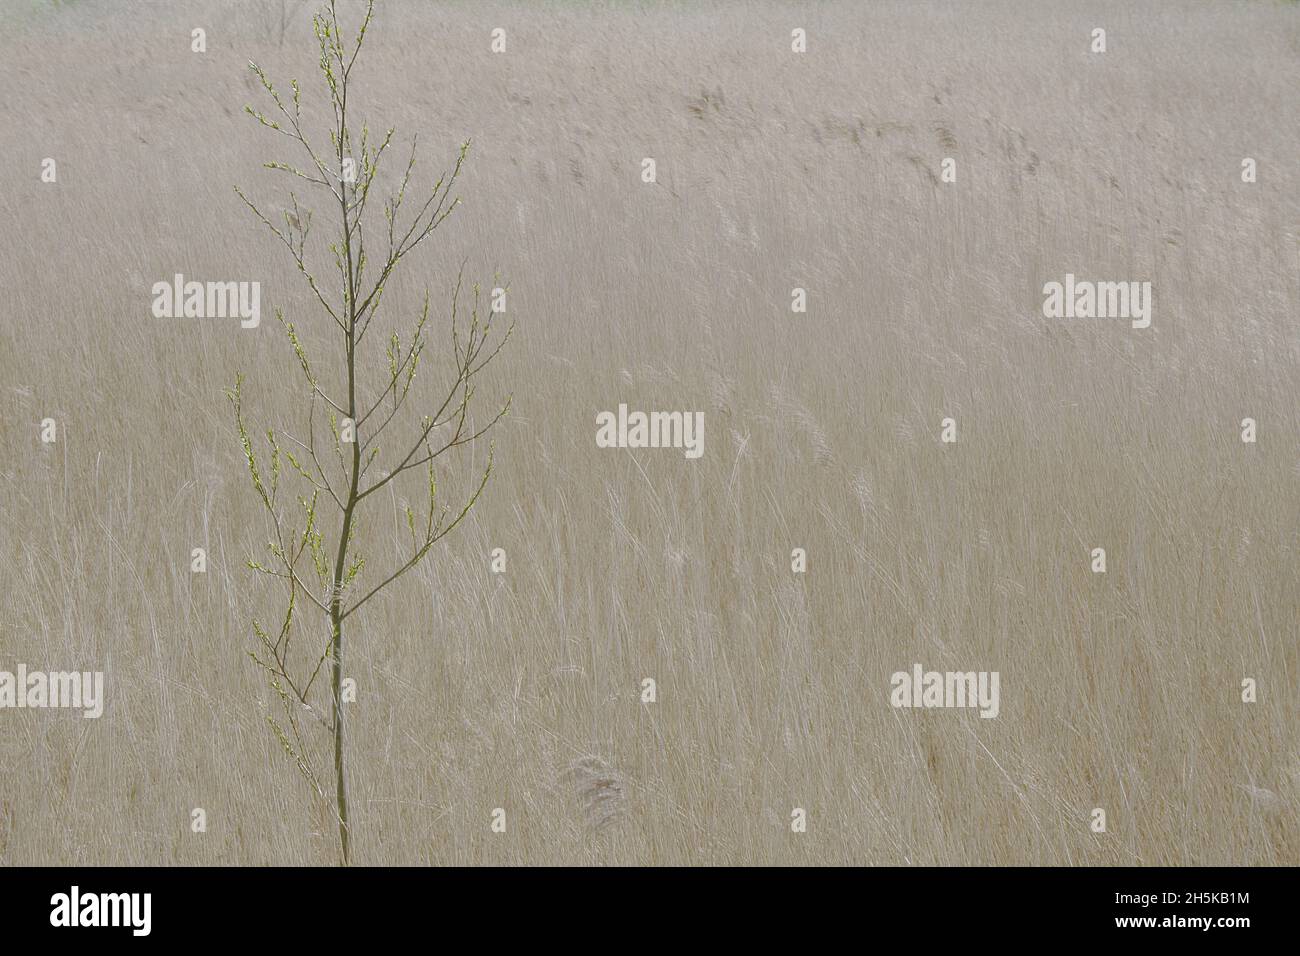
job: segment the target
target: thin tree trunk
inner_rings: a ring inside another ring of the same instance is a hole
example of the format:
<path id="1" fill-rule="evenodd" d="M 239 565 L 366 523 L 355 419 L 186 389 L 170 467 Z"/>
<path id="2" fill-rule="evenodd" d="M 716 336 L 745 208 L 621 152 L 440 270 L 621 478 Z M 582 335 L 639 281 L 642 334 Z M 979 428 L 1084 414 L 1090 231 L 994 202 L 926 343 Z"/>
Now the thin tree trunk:
<path id="1" fill-rule="evenodd" d="M 342 593 L 349 541 L 358 494 L 358 484 L 360 465 L 360 442 L 353 441 L 353 463 L 349 492 L 341 525 L 339 546 L 335 563 L 334 584 L 331 606 L 331 615 L 333 646 L 332 677 L 334 745 L 334 758 L 336 777 L 336 797 L 341 847 L 344 865 L 349 862 L 349 824 L 345 777 L 344 744 L 344 710 L 341 694 L 343 655 L 343 622 Z M 355 417 L 355 394 L 352 385 L 354 367 L 353 362 L 353 345 L 350 341 L 348 351 L 349 383 L 349 416 Z"/>
<path id="2" fill-rule="evenodd" d="M 344 866 L 349 863 L 349 829 L 343 745 L 343 711 L 341 697 L 342 659 L 342 628 L 336 599 L 332 607 L 334 622 L 333 638 L 334 650 L 332 672 L 334 742 L 334 761 L 336 777 L 336 805 L 339 822 L 339 835 Z"/>
<path id="3" fill-rule="evenodd" d="M 357 503 L 360 473 L 360 439 L 356 432 L 356 282 L 351 244 L 351 229 L 348 216 L 347 185 L 343 175 L 343 166 L 347 129 L 347 88 L 345 75 L 342 88 L 338 128 L 338 152 L 341 212 L 343 225 L 343 244 L 346 260 L 346 353 L 348 388 L 348 415 L 353 427 L 352 464 L 349 490 L 342 521 L 334 577 L 334 591 L 331 602 L 334 648 L 333 672 L 334 754 L 336 777 L 336 801 L 339 820 L 340 842 L 344 866 L 350 862 L 349 828 L 344 755 L 343 706 L 341 696 L 342 667 L 343 659 L 342 594 L 349 542 L 355 508 Z"/>

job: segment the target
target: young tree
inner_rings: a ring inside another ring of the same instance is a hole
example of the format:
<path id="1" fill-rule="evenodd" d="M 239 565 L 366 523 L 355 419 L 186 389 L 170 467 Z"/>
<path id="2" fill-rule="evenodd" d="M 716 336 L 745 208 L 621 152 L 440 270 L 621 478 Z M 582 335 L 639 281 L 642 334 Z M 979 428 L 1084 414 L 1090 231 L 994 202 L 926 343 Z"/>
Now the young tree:
<path id="1" fill-rule="evenodd" d="M 228 393 L 254 489 L 270 519 L 269 560 L 248 562 L 250 567 L 284 586 L 284 612 L 275 634 L 254 620 L 257 648 L 248 653 L 266 673 L 284 708 L 288 730 L 269 715 L 267 719 L 286 752 L 322 799 L 329 799 L 303 739 L 304 716 L 332 736 L 335 808 L 343 863 L 350 861 L 350 826 L 345 769 L 345 720 L 342 694 L 345 626 L 374 596 L 421 561 L 435 544 L 455 529 L 478 500 L 492 472 L 492 450 L 475 490 L 454 510 L 438 503 L 434 461 L 482 437 L 509 411 L 509 400 L 483 424 L 475 425 L 470 414 L 477 376 L 498 354 L 514 327 L 493 336 L 493 309 L 480 314 L 480 288 L 475 286 L 467 331 L 459 317 L 463 263 L 451 294 L 451 383 L 416 424 L 403 414 L 427 343 L 428 291 L 408 343 L 393 331 L 386 344 L 386 365 L 367 370 L 361 350 L 384 302 L 384 290 L 402 261 L 444 222 L 460 202 L 451 193 L 470 146 L 463 144 L 451 173 L 440 176 L 412 216 L 404 206 L 416 157 L 415 140 L 397 188 L 384 203 L 379 266 L 372 269 L 367 249 L 368 201 L 394 133 L 391 128 L 376 145 L 363 124 L 359 140 L 352 133 L 354 105 L 348 100 L 351 76 L 373 15 L 373 0 L 352 42 L 345 40 L 333 1 L 312 19 L 320 52 L 319 64 L 333 111 L 328 153 L 318 150 L 303 131 L 300 87 L 291 80 L 292 97 L 283 96 L 257 64 L 249 63 L 274 105 L 271 117 L 246 105 L 244 109 L 263 126 L 285 136 L 304 157 L 298 166 L 276 160 L 263 165 L 301 180 L 328 203 L 337 232 L 328 246 L 338 278 L 326 286 L 308 264 L 308 236 L 314 216 L 293 191 L 277 224 L 236 187 L 236 193 L 287 250 L 337 337 L 338 365 L 325 370 L 310 358 L 294 324 L 276 310 L 309 390 L 306 432 L 301 439 L 266 431 L 267 452 L 255 453 L 241 406 L 242 374 Z M 363 574 L 366 564 L 356 533 L 371 496 L 414 469 L 425 471 L 429 510 L 422 516 L 405 507 L 410 554 L 372 580 Z M 297 614 L 302 606 L 323 625 L 320 648 L 303 650 L 291 643 Z M 394 457 L 381 461 L 380 439 L 394 422 L 412 429 Z M 316 680 L 327 665 L 329 709 L 316 703 L 325 691 Z M 318 444 L 318 407 L 329 422 Z M 297 499 L 286 504 L 282 491 L 292 482 Z"/>

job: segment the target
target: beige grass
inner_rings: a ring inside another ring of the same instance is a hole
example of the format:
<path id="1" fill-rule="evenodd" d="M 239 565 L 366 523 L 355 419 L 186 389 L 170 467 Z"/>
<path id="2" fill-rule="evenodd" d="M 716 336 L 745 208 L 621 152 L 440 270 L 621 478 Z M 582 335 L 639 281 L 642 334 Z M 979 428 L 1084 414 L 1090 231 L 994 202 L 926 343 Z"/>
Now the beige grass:
<path id="1" fill-rule="evenodd" d="M 414 309 L 423 283 L 445 291 L 462 256 L 482 278 L 502 270 L 520 326 L 494 381 L 516 395 L 487 497 L 466 528 L 356 619 L 349 670 L 361 687 L 349 731 L 356 860 L 362 863 L 1300 864 L 1297 622 L 1300 618 L 1300 352 L 1297 318 L 1300 20 L 1291 4 L 510 5 L 389 3 L 380 12 L 358 90 L 373 128 L 392 124 L 451 161 L 456 142 L 475 138 L 459 211 L 392 297 Z M 269 311 L 278 304 L 318 344 L 326 334 L 294 272 L 230 190 L 274 197 L 273 145 L 239 109 L 255 95 L 244 62 L 252 56 L 281 78 L 312 74 L 311 38 L 300 15 L 277 50 L 269 14 L 238 3 L 114 4 L 91 1 L 54 12 L 8 3 L 0 56 L 3 105 L 0 360 L 0 665 L 106 670 L 108 709 L 98 722 L 68 712 L 0 711 L 0 863 L 163 864 L 330 863 L 337 856 L 327 808 L 315 806 L 262 720 L 273 699 L 244 653 L 273 595 L 242 563 L 266 541 L 222 393 L 242 368 L 252 420 L 288 428 L 302 393 Z M 1041 283 L 1066 273 L 1154 281 L 1154 327 L 1049 324 L 1039 313 Z M 891 710 L 887 676 L 913 664 L 1002 671 L 1002 715 Z M 618 405 L 705 410 L 705 457 L 596 449 L 593 414 Z M 172 275 L 263 282 L 263 325 L 151 318 L 149 285 Z M 394 526 L 376 520 L 366 532 L 378 556 L 396 547 Z M 1108 28 L 1109 54 L 1084 53 L 1092 26 Z M 957 185 L 933 182 L 942 156 L 958 158 Z M 810 289 L 809 314 L 789 314 L 791 287 Z M 809 29 L 810 53 L 788 53 L 792 26 Z M 638 182 L 642 156 L 658 159 L 659 186 Z M 940 419 L 959 420 L 959 444 L 938 444 Z M 1107 547 L 1109 574 L 1088 573 L 1091 547 Z M 60 443 L 40 445 L 37 422 L 57 418 Z M 487 52 L 493 26 L 509 30 L 508 55 Z M 209 54 L 189 53 L 191 27 L 208 28 Z M 1244 416 L 1260 421 L 1258 446 L 1237 440 Z M 1242 156 L 1259 159 L 1259 183 L 1238 181 Z M 59 161 L 57 186 L 37 181 L 43 156 Z M 1088 832 L 1091 807 L 1107 808 L 1109 833 Z M 1238 702 L 1242 677 L 1259 680 L 1259 703 Z M 194 546 L 209 549 L 209 573 L 189 573 Z M 789 573 L 794 546 L 809 549 L 809 573 Z M 189 832 L 190 808 L 207 809 L 209 833 Z M 809 810 L 807 834 L 789 832 L 793 806 Z M 489 574 L 490 549 L 509 553 L 506 575 Z M 508 833 L 490 833 L 492 808 L 507 808 Z M 639 702 L 644 676 L 658 680 L 658 703 Z M 620 812 L 593 827 L 603 801 Z"/>

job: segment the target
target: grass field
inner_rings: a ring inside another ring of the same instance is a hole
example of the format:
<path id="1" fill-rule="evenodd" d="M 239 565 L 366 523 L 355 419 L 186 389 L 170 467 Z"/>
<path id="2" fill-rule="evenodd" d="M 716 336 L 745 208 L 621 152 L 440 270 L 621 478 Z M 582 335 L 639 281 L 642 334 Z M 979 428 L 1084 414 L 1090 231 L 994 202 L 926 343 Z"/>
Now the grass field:
<path id="1" fill-rule="evenodd" d="M 515 336 L 484 384 L 484 408 L 514 393 L 486 495 L 459 531 L 354 619 L 347 669 L 359 692 L 347 715 L 356 863 L 1300 864 L 1300 412 L 1299 10 L 1277 3 L 386 4 L 381 5 L 356 74 L 358 109 L 373 128 L 418 135 L 431 177 L 472 137 L 459 208 L 388 292 L 395 320 L 408 327 L 429 285 L 440 347 L 454 273 L 507 278 Z M 3 116 L 0 355 L 0 666 L 105 672 L 105 713 L 0 709 L 0 864 L 333 864 L 339 855 L 330 806 L 313 796 L 264 722 L 279 704 L 251 660 L 252 619 L 273 617 L 279 592 L 244 565 L 268 540 L 223 392 L 243 371 L 246 412 L 259 429 L 301 427 L 305 387 L 271 310 L 279 306 L 321 356 L 333 340 L 293 264 L 232 193 L 233 184 L 274 208 L 286 184 L 259 165 L 286 152 L 241 109 L 264 104 L 246 61 L 303 82 L 305 111 L 323 106 L 307 6 L 270 4 L 6 3 L 0 53 Z M 1066 275 L 1153 282 L 1153 325 L 1043 318 L 1041 287 Z M 619 406 L 705 412 L 705 455 L 595 447 L 595 414 Z M 152 317 L 150 286 L 173 275 L 262 282 L 262 323 Z M 889 676 L 918 662 L 931 669 L 1000 671 L 1001 713 L 891 708 Z M 420 481 L 386 496 L 362 532 L 377 566 L 396 559 Z M 439 478 L 464 493 L 487 449 L 479 445 Z M 1092 28 L 1107 29 L 1107 53 L 1088 52 Z M 190 573 L 193 547 L 208 550 L 208 572 Z M 791 53 L 792 28 L 807 29 L 808 53 Z M 207 29 L 207 53 L 190 52 L 192 28 Z M 642 158 L 656 158 L 658 183 L 641 182 Z M 807 289 L 807 314 L 790 312 L 794 287 Z M 42 158 L 57 159 L 57 183 L 40 181 Z M 1258 421 L 1258 443 L 1240 441 L 1244 417 Z M 507 52 L 489 51 L 492 28 L 507 30 Z M 794 547 L 807 549 L 808 572 L 791 573 Z M 939 441 L 942 419 L 957 421 L 958 442 Z M 1258 182 L 1242 183 L 1242 158 L 1257 160 Z M 1107 573 L 1089 570 L 1094 547 L 1106 548 Z M 1242 679 L 1258 681 L 1258 702 L 1241 702 Z M 1106 809 L 1107 832 L 1089 830 L 1092 808 Z M 44 418 L 58 421 L 58 442 L 41 443 Z M 942 158 L 956 159 L 957 182 L 940 181 Z M 657 702 L 640 702 L 644 677 L 657 680 Z M 192 809 L 207 811 L 207 833 L 191 832 Z M 793 808 L 807 810 L 807 832 L 791 832 Z"/>

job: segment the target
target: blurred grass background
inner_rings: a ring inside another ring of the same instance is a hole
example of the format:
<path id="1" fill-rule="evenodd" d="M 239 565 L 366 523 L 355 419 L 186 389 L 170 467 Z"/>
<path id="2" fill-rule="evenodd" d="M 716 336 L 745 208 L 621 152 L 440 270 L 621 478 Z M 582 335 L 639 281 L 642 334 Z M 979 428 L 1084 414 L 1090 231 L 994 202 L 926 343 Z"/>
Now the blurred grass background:
<path id="1" fill-rule="evenodd" d="M 481 406 L 514 391 L 514 413 L 497 434 L 495 478 L 471 521 L 354 621 L 347 668 L 360 687 L 348 727 L 358 863 L 1296 864 L 1300 862 L 1296 620 L 1300 461 L 1295 90 L 1300 89 L 1300 30 L 1293 9 L 1275 4 L 767 4 L 382 4 L 358 70 L 356 96 L 371 127 L 419 135 L 430 178 L 472 137 L 460 208 L 387 293 L 391 321 L 408 328 L 428 284 L 444 338 L 446 293 L 461 259 L 485 283 L 500 269 L 518 327 Z M 275 699 L 244 654 L 278 596 L 242 564 L 267 541 L 222 392 L 242 369 L 251 422 L 301 432 L 304 389 L 271 310 L 281 306 L 322 362 L 331 339 L 292 263 L 236 199 L 232 183 L 275 208 L 289 181 L 259 167 L 286 151 L 240 110 L 260 102 L 247 59 L 304 83 L 306 109 L 321 109 L 307 4 L 270 4 L 82 2 L 18 19 L 0 42 L 4 114 L 0 435 L 0 667 L 105 670 L 109 702 L 98 722 L 64 711 L 0 712 L 0 863 L 112 864 L 333 863 L 337 835 L 263 722 Z M 1040 288 L 1064 276 L 1154 282 L 1153 328 L 1043 320 Z M 705 457 L 595 449 L 594 415 L 617 406 L 705 411 Z M 1001 715 L 890 709 L 888 676 L 911 667 L 1002 672 Z M 150 286 L 179 272 L 192 279 L 261 281 L 263 322 L 153 319 Z M 377 567 L 406 535 L 400 509 L 400 488 L 363 531 Z M 1086 53 L 1092 27 L 1107 28 L 1108 54 Z M 935 182 L 943 156 L 957 158 L 957 183 Z M 191 547 L 208 549 L 207 575 L 189 573 Z M 640 183 L 641 157 L 657 158 L 659 184 Z M 1259 703 L 1240 703 L 1241 678 L 1259 680 Z M 808 314 L 789 313 L 793 287 L 809 290 Z M 945 416 L 958 420 L 958 445 L 937 441 Z M 59 421 L 58 444 L 38 442 L 43 417 Z M 790 573 L 791 548 L 808 549 L 808 574 Z M 789 52 L 793 27 L 808 29 L 809 53 Z M 58 184 L 38 181 L 43 157 L 57 158 Z M 508 573 L 489 573 L 491 548 L 507 549 Z M 1259 160 L 1259 182 L 1239 181 L 1243 156 Z M 1258 445 L 1239 442 L 1245 416 L 1259 421 Z M 807 834 L 789 832 L 793 807 L 809 810 Z M 641 678 L 657 679 L 659 702 L 640 703 Z M 208 811 L 208 833 L 189 832 L 192 807 Z M 505 27 L 509 52 L 490 54 L 489 33 Z M 473 461 L 439 479 L 464 490 Z M 1088 572 L 1096 546 L 1107 548 L 1108 574 Z M 193 27 L 207 29 L 208 53 L 189 52 Z M 490 833 L 492 808 L 507 809 L 508 833 Z M 1096 806 L 1107 809 L 1109 833 L 1086 826 Z"/>

